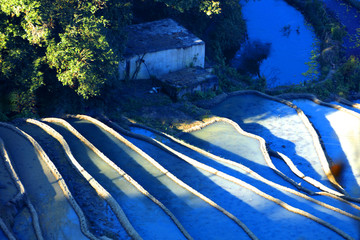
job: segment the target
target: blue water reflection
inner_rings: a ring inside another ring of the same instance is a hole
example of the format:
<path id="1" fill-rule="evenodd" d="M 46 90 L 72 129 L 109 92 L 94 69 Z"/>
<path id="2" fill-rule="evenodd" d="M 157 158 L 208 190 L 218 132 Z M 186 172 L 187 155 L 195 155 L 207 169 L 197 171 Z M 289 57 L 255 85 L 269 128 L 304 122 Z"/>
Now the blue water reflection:
<path id="1" fill-rule="evenodd" d="M 309 77 L 304 76 L 304 73 L 310 70 L 309 66 L 312 55 L 315 56 L 319 50 L 316 44 L 317 40 L 311 27 L 305 21 L 301 13 L 286 3 L 282 0 L 268 0 L 264 1 L 243 1 L 239 2 L 243 5 L 243 15 L 247 22 L 248 34 L 249 41 L 258 41 L 271 44 L 271 49 L 269 57 L 263 61 L 260 67 L 260 74 L 266 76 L 268 87 L 271 88 L 283 85 L 297 84 L 309 80 Z M 240 58 L 241 51 L 238 51 L 236 58 Z"/>

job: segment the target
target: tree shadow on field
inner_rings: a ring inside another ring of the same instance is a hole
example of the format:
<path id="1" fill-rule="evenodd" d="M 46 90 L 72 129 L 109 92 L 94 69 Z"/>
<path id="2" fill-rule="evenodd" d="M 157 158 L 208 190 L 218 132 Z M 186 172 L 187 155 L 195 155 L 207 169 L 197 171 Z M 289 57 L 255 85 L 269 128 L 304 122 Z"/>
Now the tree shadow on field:
<path id="1" fill-rule="evenodd" d="M 198 238 L 202 238 L 211 233 L 215 234 L 216 231 L 220 231 L 218 225 L 219 222 L 224 221 L 227 223 L 222 230 L 223 234 L 228 234 L 224 229 L 234 232 L 235 228 L 238 235 L 243 231 L 224 215 L 208 204 L 196 197 L 191 193 L 175 183 L 164 173 L 157 169 L 145 159 L 118 140 L 107 134 L 92 124 L 84 121 L 80 123 L 75 121 L 70 121 L 73 126 L 80 132 L 100 150 L 144 188 L 152 195 L 166 206 L 179 220 L 192 236 Z M 105 176 L 101 179 L 101 183 L 108 187 L 112 184 L 110 178 Z M 132 215 L 136 215 L 135 209 L 141 207 L 137 204 L 141 203 L 135 199 L 131 206 L 127 206 L 133 208 Z M 87 168 L 94 170 L 94 176 L 101 176 L 97 173 L 95 168 L 87 163 Z M 149 211 L 148 216 L 156 214 L 155 212 L 151 213 Z M 162 227 L 165 229 L 167 226 L 158 226 L 158 228 Z M 131 210 L 123 208 L 125 212 Z M 133 225 L 136 229 L 136 224 Z"/>
<path id="2" fill-rule="evenodd" d="M 316 170 L 310 161 L 299 155 L 298 150 L 305 149 L 301 152 L 307 153 L 306 149 L 314 142 L 306 142 L 301 136 L 302 132 L 301 128 L 305 130 L 304 137 L 309 137 L 309 132 L 303 125 L 302 121 L 300 121 L 295 110 L 285 105 L 262 97 L 258 97 L 251 93 L 250 95 L 236 96 L 218 105 L 213 109 L 214 113 L 220 116 L 228 118 L 234 121 L 245 131 L 259 136 L 263 138 L 271 149 L 287 155 L 299 169 L 302 172 L 306 175 L 313 178 L 318 181 L 333 189 L 334 188 L 326 176 L 320 164 Z M 286 174 L 293 175 L 292 171 L 285 165 L 277 161 L 273 163 Z M 308 157 L 312 159 L 315 157 L 318 158 L 313 145 L 312 154 Z M 266 125 L 271 127 L 271 130 L 259 123 L 268 121 Z M 289 122 L 291 116 L 297 116 L 293 120 L 297 122 Z M 301 124 L 298 129 L 296 124 Z M 290 141 L 292 138 L 294 142 Z"/>
<path id="3" fill-rule="evenodd" d="M 343 148 L 342 144 L 346 144 L 346 141 L 351 142 L 359 142 L 358 139 L 353 139 L 359 137 L 357 134 L 347 135 L 345 140 L 341 141 L 341 135 L 345 134 L 349 131 L 355 131 L 357 128 L 346 122 L 346 117 L 344 118 L 341 126 L 336 126 L 335 129 L 329 119 L 332 114 L 342 112 L 339 110 L 328 107 L 315 105 L 312 107 L 303 109 L 313 126 L 322 141 L 324 150 L 330 159 L 330 167 L 332 163 L 342 166 L 341 172 L 334 171 L 334 174 L 338 181 L 344 188 L 349 193 L 355 192 L 358 196 L 360 192 L 360 187 L 355 176 L 355 174 L 351 167 L 349 162 L 349 158 L 353 158 L 353 161 L 359 160 L 360 154 L 359 147 L 352 146 L 350 152 L 346 153 Z M 354 150 L 353 157 L 351 154 L 351 150 Z M 348 115 L 351 119 L 354 116 Z M 347 185 L 352 182 L 352 186 Z M 355 127 L 350 130 L 349 127 Z M 334 124 L 336 125 L 336 118 Z M 356 165 L 360 167 L 360 164 Z M 360 119 L 357 120 L 360 122 Z M 360 126 L 360 123 L 357 125 Z M 336 131 L 337 128 L 338 134 Z"/>
<path id="4" fill-rule="evenodd" d="M 274 182 L 285 186 L 291 188 L 295 189 L 293 185 L 286 181 L 272 170 L 266 163 L 260 151 L 260 142 L 259 145 L 259 155 L 261 155 L 262 163 L 254 161 L 253 156 L 249 158 L 242 157 L 242 153 L 240 149 L 225 149 L 219 146 L 213 145 L 210 140 L 206 141 L 195 136 L 187 133 L 182 135 L 181 134 L 181 138 L 190 143 L 217 156 L 219 156 L 237 163 L 241 164 L 245 166 L 268 179 Z M 196 153 L 191 153 L 191 156 L 194 157 L 207 158 L 200 154 Z M 284 171 L 284 168 L 281 169 L 281 171 L 285 173 L 285 175 L 289 176 L 288 172 Z M 291 172 L 292 177 L 298 177 Z M 289 170 L 286 165 L 285 170 Z M 226 140 L 224 142 L 226 145 Z"/>
<path id="5" fill-rule="evenodd" d="M 267 223 L 268 228 L 276 229 L 287 224 L 280 220 L 271 218 L 269 212 L 276 212 L 277 206 L 269 207 L 269 201 L 259 196 L 247 189 L 222 178 L 199 169 L 175 156 L 168 153 L 161 149 L 141 140 L 128 137 L 128 140 L 143 150 L 180 179 L 206 196 L 213 200 L 236 216 L 248 226 L 252 226 L 256 234 L 256 225 L 259 224 L 258 218 L 265 218 Z M 329 222 L 335 223 L 339 220 L 329 211 L 319 211 L 313 204 L 304 205 L 303 200 L 278 190 L 248 175 L 248 174 L 218 162 L 212 160 L 194 151 L 182 146 L 175 147 L 176 143 L 165 144 L 177 151 L 198 161 L 239 179 L 246 183 L 256 187 L 262 191 L 287 203 L 300 209 L 304 209 L 312 214 L 319 216 L 323 219 L 328 219 Z M 262 209 L 254 208 L 253 201 L 262 206 Z M 229 153 L 220 147 L 214 146 L 225 154 Z M 254 162 L 253 164 L 261 168 L 271 170 Z M 260 171 L 259 174 L 269 179 L 269 176 Z M 238 160 L 242 161 L 245 159 L 237 155 Z M 258 230 L 259 238 L 264 233 Z M 291 219 L 292 213 L 289 213 L 288 220 Z M 273 173 L 275 179 L 280 177 Z M 194 142 L 200 139 L 194 138 Z M 282 185 L 284 185 L 284 180 L 282 179 Z M 255 218 L 257 221 L 252 222 Z M 280 211 L 284 210 L 280 208 Z"/>

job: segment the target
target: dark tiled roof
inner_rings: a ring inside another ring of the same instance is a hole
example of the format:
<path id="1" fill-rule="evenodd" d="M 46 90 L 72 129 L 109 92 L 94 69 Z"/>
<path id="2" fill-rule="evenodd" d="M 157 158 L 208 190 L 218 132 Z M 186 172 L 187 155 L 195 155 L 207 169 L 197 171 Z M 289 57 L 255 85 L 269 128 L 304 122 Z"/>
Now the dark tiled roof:
<path id="1" fill-rule="evenodd" d="M 160 77 L 159 80 L 164 83 L 168 84 L 172 86 L 180 88 L 190 86 L 197 85 L 203 82 L 211 80 L 216 80 L 217 82 L 217 77 L 213 74 L 211 72 L 212 69 L 205 69 L 198 67 L 194 67 L 196 68 L 188 68 L 182 69 L 178 71 L 169 73 Z"/>
<path id="2" fill-rule="evenodd" d="M 165 19 L 157 21 L 140 24 L 132 25 L 128 27 L 128 37 L 127 48 L 125 54 L 128 58 L 129 56 L 142 54 L 150 52 L 155 52 L 163 50 L 179 48 L 184 48 L 189 47 L 195 45 L 204 44 L 204 42 L 191 33 L 172 19 Z"/>

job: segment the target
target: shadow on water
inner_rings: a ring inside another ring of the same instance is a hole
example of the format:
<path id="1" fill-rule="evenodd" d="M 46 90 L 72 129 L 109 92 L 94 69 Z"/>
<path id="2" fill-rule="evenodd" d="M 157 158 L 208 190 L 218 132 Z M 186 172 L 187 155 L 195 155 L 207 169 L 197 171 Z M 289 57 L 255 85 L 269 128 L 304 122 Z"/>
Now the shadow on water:
<path id="1" fill-rule="evenodd" d="M 323 141 L 326 152 L 331 159 L 335 163 L 343 163 L 348 164 L 349 160 L 344 150 L 339 137 L 327 116 L 338 112 L 338 110 L 323 106 L 309 104 L 305 105 L 300 102 L 295 100 L 294 103 L 302 108 L 305 114 L 307 114 L 314 127 Z M 344 172 L 346 175 L 345 177 L 344 174 L 339 175 L 338 181 L 342 184 L 352 183 L 358 191 L 360 187 L 357 182 L 354 172 L 350 166 L 345 166 Z M 345 189 L 350 192 L 355 189 L 349 186 L 345 186 Z M 345 122 L 346 121 L 344 118 L 344 127 L 348 127 Z M 354 156 L 355 159 L 359 159 L 360 156 Z M 358 153 L 359 151 L 357 148 L 356 150 Z M 346 182 L 344 181 L 346 177 Z M 309 103 L 313 103 L 309 101 Z"/>
<path id="2" fill-rule="evenodd" d="M 295 110 L 283 104 L 252 95 L 242 95 L 233 97 L 226 100 L 222 103 L 212 109 L 213 113 L 219 116 L 228 118 L 234 121 L 245 131 L 259 136 L 263 138 L 272 150 L 282 153 L 288 156 L 298 168 L 301 171 L 306 175 L 326 184 L 331 187 L 330 183 L 327 179 L 321 168 L 320 161 L 317 162 L 312 159 L 318 159 L 314 147 L 310 149 L 312 153 L 306 150 L 311 145 L 302 138 L 307 138 L 311 141 L 309 133 L 298 116 Z M 290 169 L 286 169 L 283 164 L 279 164 L 279 161 L 273 162 L 283 171 L 287 174 L 292 174 Z M 305 153 L 308 160 L 304 158 Z M 297 127 L 298 123 L 302 126 Z"/>
<path id="3" fill-rule="evenodd" d="M 166 229 L 162 226 L 158 224 L 160 222 L 154 219 L 164 213 L 157 213 L 161 210 L 152 201 L 143 195 L 137 190 L 113 169 L 102 160 L 91 150 L 87 147 L 76 137 L 67 130 L 59 126 L 55 126 L 55 129 L 59 131 L 70 145 L 72 153 L 76 159 L 92 177 L 96 179 L 115 199 L 119 204 L 134 227 L 144 239 L 152 238 L 165 239 L 161 231 L 166 234 Z M 117 163 L 126 162 L 129 169 L 136 169 L 137 173 L 147 181 L 151 181 L 164 191 L 170 199 L 176 198 L 157 178 L 153 176 L 140 165 L 134 161 L 128 154 L 123 151 L 115 144 L 107 140 L 103 133 L 96 133 L 92 136 L 93 130 L 89 126 L 85 127 L 87 133 L 80 132 L 106 155 L 110 157 L 118 166 L 128 173 L 127 169 Z M 111 154 L 100 147 L 106 144 L 110 149 L 115 150 L 116 153 Z M 175 226 L 167 226 L 168 229 L 173 229 Z M 95 139 L 100 139 L 100 145 Z M 122 159 L 116 163 L 115 159 Z M 169 220 L 167 224 L 173 224 Z M 157 232 L 153 232 L 156 227 Z M 185 204 L 182 204 L 185 209 Z"/>
<path id="4" fill-rule="evenodd" d="M 198 169 L 189 164 L 182 160 L 159 149 L 147 143 L 140 140 L 129 138 L 130 141 L 139 146 L 146 152 L 157 160 L 163 165 L 170 171 L 179 174 L 183 178 L 193 182 L 198 181 L 203 185 L 207 187 L 215 189 L 220 191 L 220 196 L 226 196 L 229 194 L 234 198 L 234 197 L 238 200 L 236 196 L 233 196 L 230 192 L 225 195 L 221 191 L 225 191 L 222 187 L 216 184 L 209 177 L 205 176 L 211 174 L 211 173 L 204 174 L 204 171 Z M 230 167 L 207 158 L 192 150 L 188 150 L 184 147 L 178 147 L 176 150 L 198 161 L 214 168 L 218 170 L 222 171 L 243 181 L 251 184 L 261 189 L 265 192 L 269 190 L 273 188 L 251 177 L 246 173 L 241 172 L 234 169 Z M 175 149 L 174 144 L 168 144 L 171 148 Z M 262 168 L 264 167 L 258 164 L 256 165 Z M 265 173 L 260 175 L 266 175 Z M 225 179 L 224 182 L 228 182 Z M 276 192 L 278 190 L 273 190 Z M 277 175 L 274 177 L 278 177 Z"/>
<path id="5" fill-rule="evenodd" d="M 117 238 L 126 239 L 128 238 L 127 234 L 123 228 L 117 220 L 114 214 L 110 209 L 107 203 L 102 200 L 86 180 L 84 177 L 79 174 L 66 158 L 64 150 L 59 142 L 54 138 L 49 135 L 40 127 L 30 124 L 24 124 L 20 127 L 33 137 L 43 148 L 46 153 L 53 162 L 56 167 L 62 175 L 70 191 L 86 217 L 89 222 L 89 230 L 95 235 L 99 237 L 108 235 L 109 236 L 116 236 Z M 55 124 L 47 124 L 51 127 L 61 131 L 61 128 Z M 104 221 L 99 221 L 100 217 Z"/>
<path id="6" fill-rule="evenodd" d="M 237 152 L 235 148 L 233 152 L 229 149 L 225 149 L 219 146 L 213 145 L 210 141 L 206 141 L 197 137 L 191 133 L 187 133 L 180 136 L 183 140 L 190 143 L 215 155 L 224 157 L 224 158 L 241 164 L 260 174 L 261 175 L 265 176 L 275 182 L 281 184 L 291 187 L 289 183 L 284 181 L 283 179 L 267 166 L 264 160 L 259 147 L 259 154 L 261 157 L 261 161 L 263 164 L 257 162 L 252 159 L 245 158 L 241 156 L 241 153 Z M 193 153 L 189 153 L 186 155 L 190 155 L 194 158 L 201 159 L 206 159 L 206 157 L 201 155 L 195 152 Z M 179 149 L 179 147 L 174 146 L 175 144 L 170 144 L 174 149 Z M 226 143 L 226 139 L 224 139 L 224 143 Z M 182 152 L 187 150 L 179 150 Z"/>
<path id="7" fill-rule="evenodd" d="M 212 144 L 211 141 L 206 141 L 202 139 L 197 137 L 191 133 L 186 133 L 179 136 L 184 140 L 189 143 L 207 151 L 215 155 L 224 157 L 224 158 L 241 164 L 249 168 L 257 173 L 274 182 L 280 184 L 289 188 L 296 189 L 293 185 L 286 181 L 272 170 L 269 166 L 267 166 L 264 158 L 261 153 L 259 145 L 259 154 L 263 163 L 264 164 L 258 163 L 252 159 L 242 157 L 243 152 L 236 149 L 231 150 L 218 146 Z M 313 186 L 308 184 L 301 179 L 297 177 L 281 159 L 272 158 L 274 165 L 282 172 L 287 176 L 293 179 L 298 183 L 298 180 L 302 181 L 302 185 L 307 188 L 312 190 L 316 190 Z M 198 159 L 207 159 L 206 157 L 196 152 L 186 154 Z M 172 148 L 177 148 L 175 142 L 174 144 L 170 144 Z M 227 143 L 226 137 L 223 141 L 225 145 Z M 214 163 L 224 165 L 226 166 L 226 164 L 216 163 L 214 160 Z M 180 150 L 180 152 L 186 151 L 187 150 Z M 209 162 L 212 160 L 204 160 Z M 189 149 L 188 152 L 193 151 Z M 232 169 L 234 167 L 228 166 Z M 205 128 L 199 131 L 205 130 Z"/>
<path id="8" fill-rule="evenodd" d="M 293 213 L 288 212 L 280 208 L 264 198 L 240 186 L 209 173 L 198 169 L 178 158 L 148 143 L 141 140 L 135 139 L 129 137 L 128 139 L 155 159 L 166 168 L 182 180 L 206 196 L 214 200 L 223 207 L 228 210 L 250 227 L 259 238 L 266 238 L 266 233 L 258 229 L 263 222 L 266 222 L 267 226 L 275 231 L 281 231 L 286 234 L 284 225 L 293 224 L 297 221 L 292 219 Z M 246 174 L 241 173 L 228 167 L 213 161 L 206 161 L 203 157 L 200 161 L 239 179 L 254 186 L 262 191 L 290 204 L 295 207 L 302 209 L 311 213 L 334 224 L 338 223 L 338 218 L 334 216 L 334 212 L 327 210 L 320 210 L 309 202 L 290 194 L 290 195 L 271 187 L 266 184 L 254 179 Z M 279 219 L 273 218 L 273 214 L 278 211 L 282 213 L 283 216 L 288 216 L 284 219 Z M 182 153 L 197 159 L 194 155 L 189 152 L 179 151 Z M 303 221 L 302 226 L 307 225 Z M 245 216 L 252 216 L 250 219 Z M 259 221 L 260 217 L 263 220 Z"/>
<path id="9" fill-rule="evenodd" d="M 291 141 L 278 137 L 271 133 L 271 131 L 265 127 L 259 124 L 255 123 L 251 123 L 237 122 L 241 127 L 243 129 L 248 132 L 259 135 L 259 136 L 264 138 L 267 143 L 272 150 L 282 153 L 288 156 L 294 163 L 298 168 L 301 171 L 306 175 L 311 177 L 321 182 L 323 177 L 318 173 L 309 162 L 308 159 L 303 158 L 297 153 L 296 148 L 296 144 Z M 293 174 L 289 167 L 284 167 L 284 164 L 282 164 L 278 161 L 273 161 L 274 165 L 280 168 L 280 170 L 285 171 L 286 175 Z"/>
<path id="10" fill-rule="evenodd" d="M 228 239 L 233 238 L 239 234 L 245 234 L 241 228 L 224 215 L 189 192 L 171 181 L 168 177 L 154 167 L 139 155 L 114 138 L 110 137 L 92 124 L 88 123 L 84 121 L 80 122 L 68 120 L 74 126 L 88 139 L 107 156 L 128 174 L 168 208 L 179 220 L 194 238 L 211 238 L 215 239 L 219 237 L 219 231 Z M 222 229 L 217 225 L 221 223 Z M 138 208 L 135 204 L 132 208 Z M 154 213 L 149 213 L 149 215 L 154 215 Z"/>
<path id="11" fill-rule="evenodd" d="M 0 135 L 4 142 L 10 158 L 14 166 L 15 170 L 23 184 L 29 198 L 39 216 L 40 226 L 46 239 L 59 238 L 64 237 L 63 235 L 66 229 L 61 230 L 60 228 L 68 227 L 64 220 L 68 218 L 68 215 L 72 210 L 63 207 L 68 205 L 68 202 L 63 205 L 62 201 L 67 201 L 62 192 L 59 194 L 55 188 L 61 191 L 57 182 L 48 168 L 42 161 L 36 152 L 32 144 L 27 140 L 18 134 L 6 128 L 0 127 Z M 68 223 L 71 223 L 71 221 L 78 222 L 78 219 L 69 219 Z M 75 237 L 77 233 L 73 232 Z M 80 226 L 78 230 L 80 231 Z"/>
<path id="12" fill-rule="evenodd" d="M 338 136 L 331 125 L 330 121 L 324 116 L 321 121 L 322 128 L 326 128 L 328 132 L 329 135 L 331 135 L 331 140 L 327 139 L 322 138 L 323 142 L 324 140 L 325 149 L 334 163 L 344 163 L 344 161 L 348 162 L 348 158 L 341 145 L 341 144 L 340 140 Z M 351 182 L 357 185 L 357 189 L 360 189 L 358 184 L 356 184 L 357 182 L 355 175 L 351 167 L 347 167 L 347 169 L 345 169 L 346 173 L 347 182 Z M 344 184 L 344 175 L 338 175 L 338 180 L 340 184 Z M 331 151 L 335 150 L 336 154 L 336 155 L 330 154 L 329 150 Z M 356 156 L 355 158 L 359 159 L 360 156 Z M 322 132 L 320 132 L 320 138 L 322 134 Z M 331 141 L 329 145 L 328 143 L 329 140 Z"/>

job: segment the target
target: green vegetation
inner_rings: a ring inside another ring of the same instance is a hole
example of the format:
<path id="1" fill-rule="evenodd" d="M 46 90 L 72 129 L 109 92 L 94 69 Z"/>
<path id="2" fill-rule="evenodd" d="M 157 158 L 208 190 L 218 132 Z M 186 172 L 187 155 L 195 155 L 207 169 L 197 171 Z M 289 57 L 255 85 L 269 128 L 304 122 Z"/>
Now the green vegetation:
<path id="1" fill-rule="evenodd" d="M 359 74 L 360 64 L 358 59 L 352 56 L 348 59 L 345 58 L 344 53 L 341 48 L 343 38 L 346 34 L 345 28 L 326 12 L 322 1 L 318 0 L 308 0 L 304 1 L 300 0 L 285 0 L 287 2 L 295 7 L 302 12 L 305 17 L 314 28 L 316 34 L 321 41 L 320 44 L 321 53 L 317 61 L 319 61 L 321 68 L 321 73 L 320 82 L 313 81 L 312 83 L 305 84 L 302 86 L 298 86 L 285 90 L 292 92 L 311 92 L 324 99 L 331 97 L 331 95 L 338 95 L 342 97 L 349 97 L 353 94 L 360 91 L 359 84 Z M 313 57 L 311 61 L 315 60 Z"/>
<path id="2" fill-rule="evenodd" d="M 242 18 L 240 6 L 236 0 L 227 1 L 187 0 L 176 1 L 170 0 L 93 0 L 85 1 L 63 0 L 27 0 L 23 1 L 15 0 L 0 0 L 0 120 L 5 120 L 16 117 L 46 115 L 61 111 L 66 112 L 83 111 L 94 106 L 106 106 L 114 100 L 105 93 L 117 85 L 117 67 L 126 43 L 126 34 L 123 28 L 129 24 L 169 17 L 173 17 L 207 42 L 209 56 L 215 60 L 224 58 L 239 48 L 240 40 L 245 38 L 245 24 Z"/>
<path id="3" fill-rule="evenodd" d="M 30 1 L 0 0 L 0 39 L 1 93 L 3 105 L 10 105 L 7 109 L 2 109 L 3 113 L 23 116 L 36 115 L 38 111 L 38 105 L 40 101 L 46 102 L 52 98 L 62 98 L 69 89 L 85 99 L 99 95 L 105 82 L 116 77 L 117 62 L 124 47 L 125 39 L 122 29 L 131 20 L 130 4 L 126 1 L 97 0 L 87 1 L 59 0 L 54 1 L 44 0 Z"/>
<path id="4" fill-rule="evenodd" d="M 135 0 L 133 3 L 134 22 L 136 23 L 156 20 L 164 18 L 173 18 L 182 25 L 206 42 L 206 55 L 213 61 L 218 62 L 223 60 L 227 61 L 231 59 L 240 46 L 240 43 L 244 41 L 246 36 L 246 24 L 242 16 L 241 10 L 241 6 L 237 0 L 225 0 L 215 1 L 201 0 L 203 1 L 187 0 L 174 1 L 172 0 Z M 155 9 L 151 12 L 149 9 Z"/>
<path id="5" fill-rule="evenodd" d="M 360 10 L 360 1 L 356 0 L 345 0 L 345 2 L 347 2 L 356 8 Z"/>
<path id="6" fill-rule="evenodd" d="M 278 94 L 286 92 L 307 92 L 312 93 L 323 99 L 327 99 L 333 95 L 338 95 L 344 97 L 350 97 L 360 91 L 359 85 L 360 80 L 359 75 L 360 64 L 358 59 L 354 57 L 346 59 L 341 46 L 343 37 L 346 35 L 346 31 L 339 22 L 326 12 L 323 2 L 319 0 L 284 0 L 302 12 L 306 19 L 314 28 L 316 35 L 320 40 L 319 44 L 320 48 L 320 54 L 313 53 L 311 60 L 307 63 L 310 67 L 308 72 L 305 73 L 312 81 L 299 85 L 287 87 L 272 91 L 268 91 L 269 94 Z M 224 64 L 216 70 L 221 81 L 220 86 L 225 91 L 231 91 L 243 89 L 253 89 L 265 91 L 266 79 L 263 77 L 256 81 L 246 76 L 246 71 L 250 71 L 252 68 L 240 69 L 242 74 L 237 74 Z M 246 57 L 256 62 L 261 59 L 261 54 L 256 53 Z M 316 77 L 318 74 L 317 63 L 320 63 L 320 77 Z M 284 26 L 284 34 L 286 34 L 287 26 Z M 260 50 L 257 46 L 256 50 Z M 260 57 L 256 58 L 257 54 Z"/>
<path id="7" fill-rule="evenodd" d="M 99 111 L 110 116 L 118 116 L 120 112 L 132 118 L 141 118 L 143 109 L 150 109 L 152 104 L 159 104 L 155 97 L 149 97 L 149 101 L 145 101 L 137 95 L 130 95 L 129 88 L 139 87 L 117 82 L 117 68 L 126 44 L 126 34 L 123 27 L 131 24 L 171 17 L 177 21 L 206 42 L 207 62 L 214 65 L 214 71 L 220 80 L 220 89 L 215 93 L 200 93 L 188 100 L 194 101 L 212 97 L 216 94 L 244 89 L 266 90 L 266 79 L 260 75 L 257 81 L 248 76 L 255 69 L 243 69 L 239 71 L 229 66 L 229 62 L 246 38 L 246 24 L 242 16 L 241 7 L 237 0 L 201 1 L 189 0 L 93 0 L 85 1 L 63 0 L 0 0 L 0 122 L 19 117 L 33 117 L 64 113 L 80 113 Z M 332 94 L 348 96 L 353 92 L 359 92 L 359 60 L 355 58 L 344 59 L 341 50 L 341 42 L 345 32 L 342 26 L 326 13 L 321 0 L 285 0 L 302 12 L 309 23 L 313 25 L 320 42 L 321 54 L 315 54 L 308 64 L 315 67 L 315 62 L 320 62 L 321 70 L 321 79 L 288 89 L 284 91 L 303 91 L 312 92 L 325 98 Z M 260 61 L 266 54 L 266 48 L 259 52 L 257 48 L 253 48 L 254 54 L 248 55 L 246 61 Z M 317 69 L 313 68 L 306 74 L 312 77 Z M 171 101 L 167 98 L 160 100 L 166 105 Z M 192 108 L 179 108 L 183 113 Z M 145 114 L 151 115 L 152 108 Z M 150 118 L 143 118 L 145 122 Z"/>
<path id="8" fill-rule="evenodd" d="M 334 75 L 332 83 L 329 88 L 330 91 L 343 97 L 347 97 L 351 96 L 351 94 L 358 92 L 360 92 L 360 63 L 359 59 L 352 56 L 338 69 Z"/>

